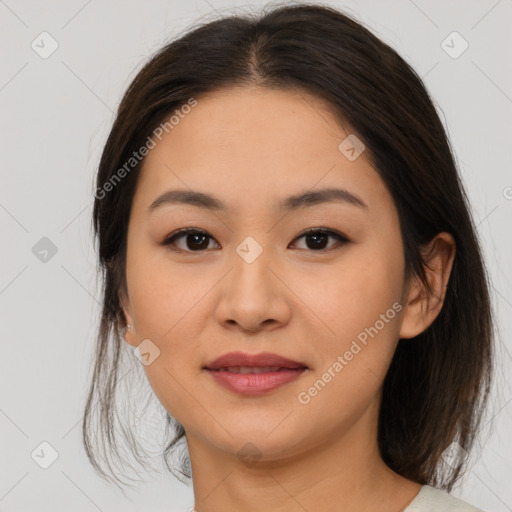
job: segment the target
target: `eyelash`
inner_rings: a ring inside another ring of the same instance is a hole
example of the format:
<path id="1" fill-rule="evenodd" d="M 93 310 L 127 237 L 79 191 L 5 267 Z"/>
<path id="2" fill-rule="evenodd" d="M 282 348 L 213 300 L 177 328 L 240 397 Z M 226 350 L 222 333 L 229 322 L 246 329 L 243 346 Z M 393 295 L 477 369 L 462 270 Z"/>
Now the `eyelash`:
<path id="1" fill-rule="evenodd" d="M 304 249 L 312 252 L 323 253 L 338 249 L 350 242 L 350 240 L 342 234 L 334 230 L 323 228 L 310 228 L 297 237 L 296 240 L 311 234 L 318 234 L 327 235 L 336 239 L 339 242 L 330 248 L 316 250 L 312 249 Z M 207 231 L 195 228 L 182 228 L 169 235 L 161 244 L 176 252 L 181 252 L 198 253 L 205 252 L 205 250 L 194 251 L 181 249 L 173 249 L 171 246 L 176 240 L 182 238 L 186 235 L 193 234 L 205 235 L 211 239 L 214 240 L 208 233 Z"/>

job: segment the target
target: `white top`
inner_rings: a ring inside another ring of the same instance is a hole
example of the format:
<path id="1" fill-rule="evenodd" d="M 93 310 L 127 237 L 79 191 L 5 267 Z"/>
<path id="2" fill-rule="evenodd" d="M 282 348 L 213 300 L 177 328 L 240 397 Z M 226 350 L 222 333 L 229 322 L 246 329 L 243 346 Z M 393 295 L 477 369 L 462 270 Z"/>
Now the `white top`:
<path id="1" fill-rule="evenodd" d="M 483 512 L 483 511 L 455 497 L 444 491 L 428 485 L 424 485 L 418 494 L 414 499 L 402 512 Z"/>

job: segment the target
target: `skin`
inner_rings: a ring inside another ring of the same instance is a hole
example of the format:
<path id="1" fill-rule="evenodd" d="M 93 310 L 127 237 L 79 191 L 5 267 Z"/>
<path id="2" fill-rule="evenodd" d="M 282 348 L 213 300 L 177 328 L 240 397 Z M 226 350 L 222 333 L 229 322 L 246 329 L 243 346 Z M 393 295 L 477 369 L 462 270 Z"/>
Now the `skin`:
<path id="1" fill-rule="evenodd" d="M 134 347 L 149 338 L 161 353 L 143 369 L 161 404 L 185 427 L 193 475 L 195 506 L 199 512 L 238 511 L 365 511 L 400 512 L 413 500 L 422 486 L 396 474 L 383 463 L 377 447 L 377 421 L 382 383 L 399 338 L 412 338 L 428 327 L 441 310 L 456 247 L 449 233 L 440 233 L 431 244 L 432 255 L 427 275 L 434 292 L 428 305 L 424 287 L 415 279 L 405 282 L 402 242 L 397 211 L 391 196 L 364 152 L 352 162 L 337 147 L 349 134 L 331 114 L 328 105 L 306 93 L 254 87 L 224 89 L 198 98 L 198 104 L 148 153 L 139 179 L 129 221 L 126 276 L 128 295 L 122 298 L 127 323 L 132 325 L 124 337 Z M 310 369 L 294 381 L 262 396 L 242 396 L 219 386 L 201 367 L 224 353 L 238 350 L 252 353 L 273 352 L 306 364 Z M 397 301 L 403 308 L 308 404 L 300 404 L 297 394 L 308 389 L 348 350 L 358 334 L 374 324 Z M 332 186 L 344 187 L 364 200 L 367 209 L 340 202 L 318 204 L 282 215 L 275 207 L 276 201 L 293 194 Z M 229 213 L 189 205 L 167 204 L 148 214 L 149 204 L 169 189 L 190 189 L 213 194 L 228 205 Z M 333 250 L 321 253 L 302 233 L 310 227 L 335 229 L 350 240 L 344 245 L 329 237 L 323 242 Z M 202 252 L 193 250 L 194 238 L 181 237 L 172 247 L 160 245 L 174 231 L 187 226 L 209 232 Z M 248 235 L 254 238 L 264 251 L 249 265 L 235 250 Z M 236 454 L 249 441 L 262 458 L 250 465 Z"/>

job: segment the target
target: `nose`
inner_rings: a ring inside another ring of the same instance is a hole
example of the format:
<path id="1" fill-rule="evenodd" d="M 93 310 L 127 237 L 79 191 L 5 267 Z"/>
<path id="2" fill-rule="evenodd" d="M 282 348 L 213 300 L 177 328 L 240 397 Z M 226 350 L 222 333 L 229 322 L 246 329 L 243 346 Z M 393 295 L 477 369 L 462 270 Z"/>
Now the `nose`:
<path id="1" fill-rule="evenodd" d="M 291 316 L 290 292 L 287 288 L 278 274 L 273 268 L 271 259 L 264 250 L 254 261 L 250 262 L 237 253 L 232 259 L 233 268 L 220 284 L 220 297 L 216 310 L 216 319 L 224 328 L 241 330 L 245 333 L 255 333 L 261 331 L 271 331 L 288 323 Z"/>

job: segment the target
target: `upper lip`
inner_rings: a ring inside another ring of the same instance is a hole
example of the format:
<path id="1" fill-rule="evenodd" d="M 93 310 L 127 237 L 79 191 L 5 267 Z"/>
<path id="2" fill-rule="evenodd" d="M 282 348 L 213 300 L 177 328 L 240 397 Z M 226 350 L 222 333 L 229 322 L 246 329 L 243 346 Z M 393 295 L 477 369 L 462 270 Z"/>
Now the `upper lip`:
<path id="1" fill-rule="evenodd" d="M 239 367 L 243 366 L 250 367 L 269 367 L 292 368 L 307 368 L 307 366 L 303 363 L 286 358 L 277 354 L 265 352 L 256 354 L 245 353 L 241 352 L 231 352 L 225 354 L 206 364 L 204 368 L 212 370 L 221 368 L 232 367 Z"/>

